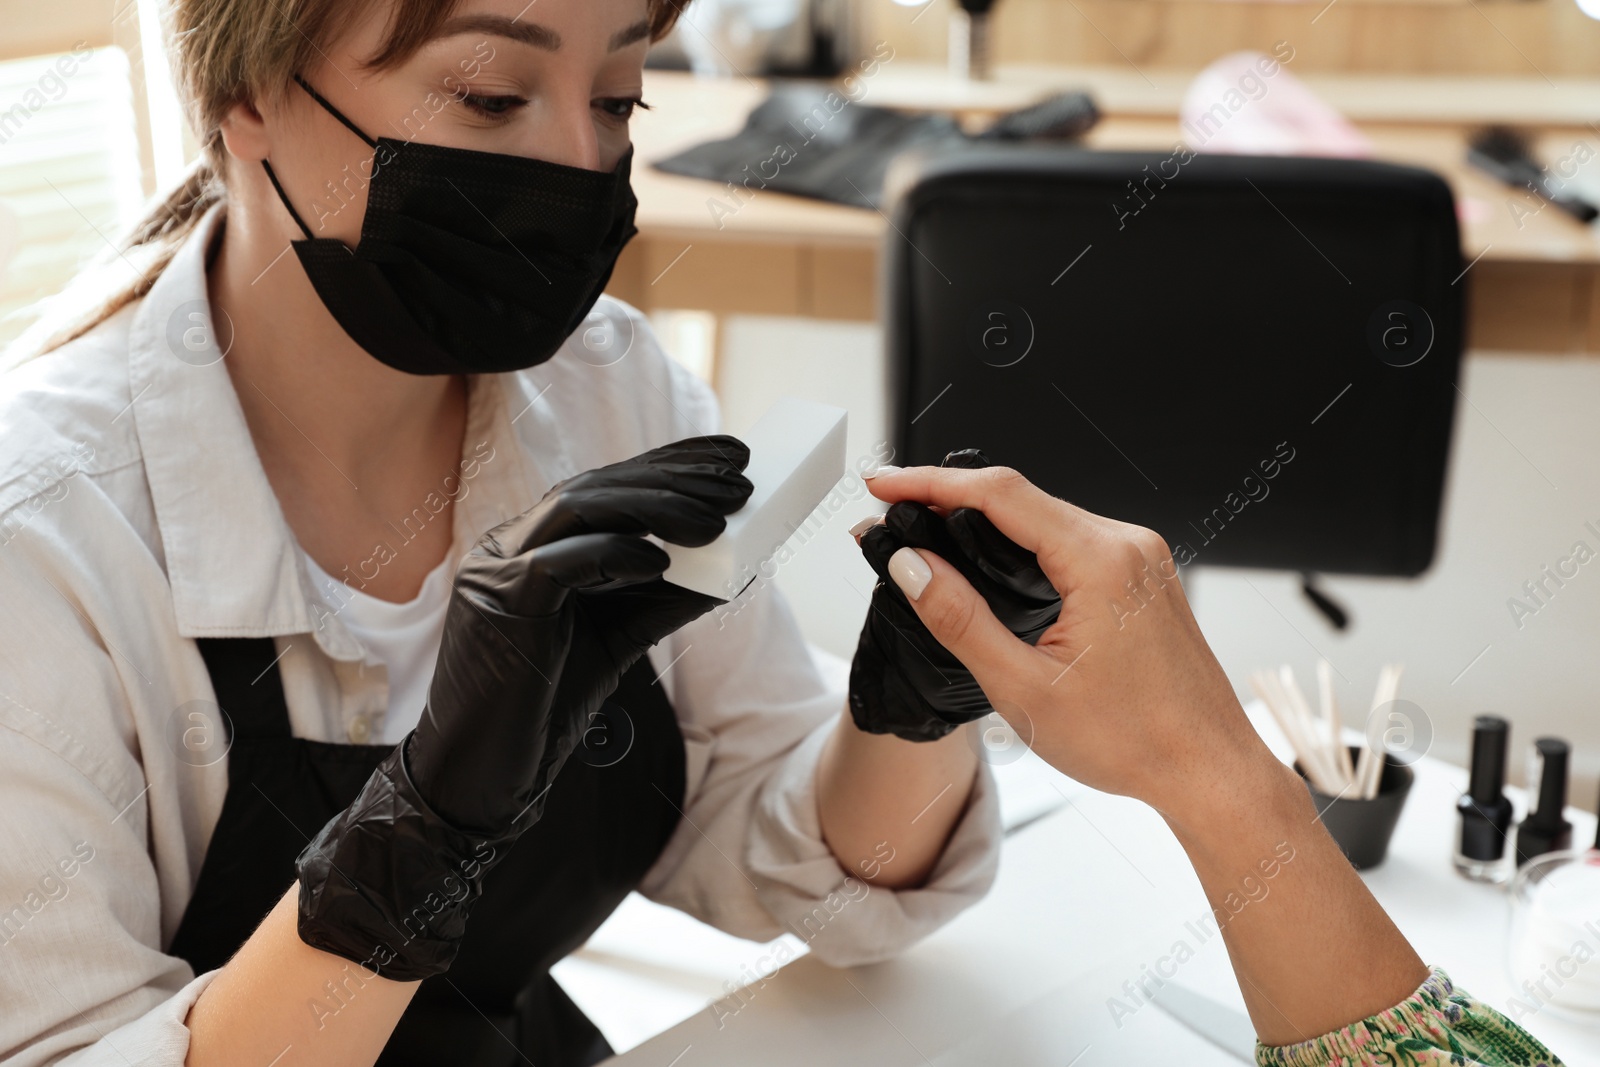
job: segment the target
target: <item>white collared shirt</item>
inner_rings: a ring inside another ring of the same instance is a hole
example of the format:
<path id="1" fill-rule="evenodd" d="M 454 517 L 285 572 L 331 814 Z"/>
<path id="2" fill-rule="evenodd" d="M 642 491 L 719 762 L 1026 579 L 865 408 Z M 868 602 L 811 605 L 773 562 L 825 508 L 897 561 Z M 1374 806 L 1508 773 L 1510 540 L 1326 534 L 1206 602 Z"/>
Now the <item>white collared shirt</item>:
<path id="1" fill-rule="evenodd" d="M 224 217 L 219 206 L 203 219 L 146 296 L 74 342 L 0 376 L 0 1064 L 182 1065 L 188 1043 L 185 1014 L 216 971 L 195 976 L 186 962 L 165 953 L 186 908 L 227 788 L 227 762 L 203 727 L 215 696 L 193 637 L 272 636 L 295 736 L 344 743 L 381 734 L 389 681 L 315 589 L 259 460 L 232 385 L 207 326 L 205 254 Z M 738 612 L 708 614 L 648 651 L 682 724 L 689 764 L 684 818 L 640 891 L 737 936 L 765 940 L 794 931 L 820 959 L 841 965 L 883 959 L 925 935 L 983 895 L 996 871 L 1000 826 L 994 784 L 986 768 L 931 878 L 915 891 L 854 890 L 821 837 L 813 782 L 819 754 L 842 709 L 845 694 L 825 684 L 777 587 L 757 582 Z M 533 506 L 556 481 L 674 440 L 719 430 L 719 408 L 709 387 L 661 352 L 642 315 L 605 297 L 553 359 L 523 372 L 470 376 L 463 474 L 454 487 L 452 562 L 492 526 Z M 823 927 L 803 924 L 843 890 L 854 895 Z"/>

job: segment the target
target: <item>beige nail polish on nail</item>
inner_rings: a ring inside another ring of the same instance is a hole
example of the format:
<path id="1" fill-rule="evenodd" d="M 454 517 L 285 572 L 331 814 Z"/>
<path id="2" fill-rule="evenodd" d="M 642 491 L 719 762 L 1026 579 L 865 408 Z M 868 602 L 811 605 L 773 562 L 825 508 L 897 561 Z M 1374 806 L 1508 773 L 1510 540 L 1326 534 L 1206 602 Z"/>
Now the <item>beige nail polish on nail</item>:
<path id="1" fill-rule="evenodd" d="M 870 479 L 876 477 L 881 474 L 887 474 L 897 472 L 902 469 L 899 466 L 885 464 L 878 466 L 862 473 L 863 479 Z"/>
<path id="2" fill-rule="evenodd" d="M 849 528 L 849 534 L 854 537 L 859 537 L 872 527 L 880 522 L 881 515 L 870 515 L 859 520 Z"/>
<path id="3" fill-rule="evenodd" d="M 915 549 L 908 546 L 899 549 L 889 558 L 888 569 L 891 576 L 906 595 L 913 600 L 918 600 L 933 576 L 930 566 Z"/>

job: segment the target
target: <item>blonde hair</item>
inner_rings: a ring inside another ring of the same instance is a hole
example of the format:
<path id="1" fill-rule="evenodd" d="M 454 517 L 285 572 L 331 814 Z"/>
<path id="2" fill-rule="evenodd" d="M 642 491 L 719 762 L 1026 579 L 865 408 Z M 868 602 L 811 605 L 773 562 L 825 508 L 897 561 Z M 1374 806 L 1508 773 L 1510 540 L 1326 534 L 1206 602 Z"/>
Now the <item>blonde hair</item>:
<path id="1" fill-rule="evenodd" d="M 379 3 L 392 4 L 386 38 L 378 53 L 363 65 L 373 71 L 400 65 L 422 46 L 452 12 L 457 0 L 166 0 L 163 22 L 171 34 L 175 80 L 203 152 L 175 188 L 155 198 L 145 216 L 50 304 L 50 311 L 16 341 L 24 359 L 48 352 L 84 334 L 146 293 L 209 207 L 225 199 L 226 152 L 220 132 L 222 121 L 236 103 L 281 100 L 295 74 L 312 65 L 332 42 Z M 669 32 L 689 0 L 646 0 L 653 41 Z M 100 279 L 119 264 L 131 265 L 140 277 L 88 302 L 78 298 L 79 291 L 100 289 Z"/>

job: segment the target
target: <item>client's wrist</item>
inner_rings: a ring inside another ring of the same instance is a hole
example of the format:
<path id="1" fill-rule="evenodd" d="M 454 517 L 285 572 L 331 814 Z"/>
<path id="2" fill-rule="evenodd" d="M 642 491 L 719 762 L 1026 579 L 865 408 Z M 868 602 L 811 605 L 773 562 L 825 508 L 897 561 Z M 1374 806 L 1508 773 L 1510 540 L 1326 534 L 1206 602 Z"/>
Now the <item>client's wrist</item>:
<path id="1" fill-rule="evenodd" d="M 1302 780 L 1254 737 L 1252 743 L 1218 760 L 1191 779 L 1177 795 L 1158 810 L 1187 851 L 1220 856 L 1239 849 L 1257 850 L 1268 837 L 1276 841 L 1289 836 L 1299 838 L 1317 817 Z"/>

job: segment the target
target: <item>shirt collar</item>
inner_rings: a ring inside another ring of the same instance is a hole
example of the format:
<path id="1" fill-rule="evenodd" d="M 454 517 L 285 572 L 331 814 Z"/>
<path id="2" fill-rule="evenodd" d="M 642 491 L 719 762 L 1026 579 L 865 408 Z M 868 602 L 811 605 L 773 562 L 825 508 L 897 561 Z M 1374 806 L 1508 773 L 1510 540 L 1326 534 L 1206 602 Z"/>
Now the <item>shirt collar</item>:
<path id="1" fill-rule="evenodd" d="M 209 209 L 143 298 L 130 327 L 131 405 L 164 553 L 178 631 L 183 636 L 265 636 L 309 632 L 330 657 L 359 660 L 363 648 L 318 593 L 258 456 L 212 325 L 206 270 L 210 249 L 225 221 L 225 204 Z M 532 506 L 534 487 L 507 415 L 507 391 L 497 375 L 469 375 L 463 460 L 469 460 L 455 496 L 452 559 L 457 559 L 491 526 Z"/>

